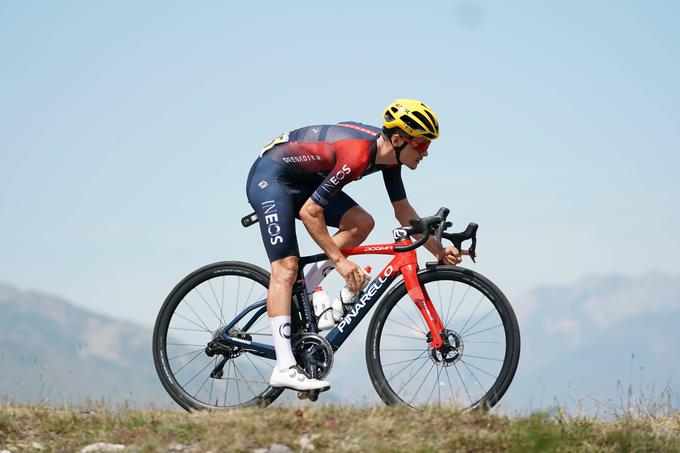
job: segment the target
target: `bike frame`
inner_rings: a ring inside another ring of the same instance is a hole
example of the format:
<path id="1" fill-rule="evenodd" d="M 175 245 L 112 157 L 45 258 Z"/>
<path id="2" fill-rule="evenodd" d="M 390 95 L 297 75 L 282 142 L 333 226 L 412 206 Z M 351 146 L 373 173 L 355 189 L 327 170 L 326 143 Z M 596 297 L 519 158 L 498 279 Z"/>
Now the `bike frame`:
<path id="1" fill-rule="evenodd" d="M 357 301 L 334 328 L 329 331 L 325 337 L 335 352 L 341 346 L 386 290 L 399 275 L 403 275 L 405 285 L 409 295 L 419 310 L 430 332 L 429 345 L 436 350 L 444 345 L 440 333 L 443 328 L 442 322 L 425 288 L 420 285 L 417 274 L 419 268 L 415 250 L 400 252 L 395 251 L 394 247 L 411 245 L 412 241 L 408 239 L 396 243 L 368 245 L 340 250 L 346 256 L 371 254 L 392 255 L 392 259 L 372 281 L 367 285 Z M 302 330 L 313 333 L 318 333 L 317 322 L 305 285 L 303 270 L 306 265 L 327 259 L 326 254 L 318 254 L 299 258 L 298 279 L 293 288 L 293 303 L 301 318 L 292 317 L 292 333 Z M 241 330 L 246 331 L 266 310 L 266 298 L 247 307 L 221 330 L 221 335 L 227 344 L 259 356 L 275 360 L 276 357 L 273 346 L 231 336 L 228 333 L 235 325 L 253 311 L 253 315 Z"/>

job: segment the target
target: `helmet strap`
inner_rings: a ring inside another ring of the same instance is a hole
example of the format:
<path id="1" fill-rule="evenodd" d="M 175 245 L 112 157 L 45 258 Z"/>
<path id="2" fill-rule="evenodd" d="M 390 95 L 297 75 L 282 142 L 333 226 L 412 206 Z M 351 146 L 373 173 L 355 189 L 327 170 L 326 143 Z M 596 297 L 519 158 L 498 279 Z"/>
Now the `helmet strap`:
<path id="1" fill-rule="evenodd" d="M 397 163 L 402 164 L 403 164 L 400 159 L 400 156 L 402 151 L 407 145 L 407 143 L 405 142 L 398 146 L 395 146 L 393 145 L 395 152 Z"/>

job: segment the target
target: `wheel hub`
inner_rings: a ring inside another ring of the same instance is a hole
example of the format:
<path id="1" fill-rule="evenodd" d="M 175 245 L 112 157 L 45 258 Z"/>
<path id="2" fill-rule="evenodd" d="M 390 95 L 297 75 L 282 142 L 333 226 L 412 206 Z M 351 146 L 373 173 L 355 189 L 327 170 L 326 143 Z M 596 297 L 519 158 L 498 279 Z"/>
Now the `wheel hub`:
<path id="1" fill-rule="evenodd" d="M 458 333 L 449 329 L 443 329 L 440 333 L 443 343 L 442 348 L 436 349 L 429 347 L 431 360 L 436 363 L 447 367 L 452 365 L 459 361 L 462 358 L 464 347 L 462 339 Z"/>

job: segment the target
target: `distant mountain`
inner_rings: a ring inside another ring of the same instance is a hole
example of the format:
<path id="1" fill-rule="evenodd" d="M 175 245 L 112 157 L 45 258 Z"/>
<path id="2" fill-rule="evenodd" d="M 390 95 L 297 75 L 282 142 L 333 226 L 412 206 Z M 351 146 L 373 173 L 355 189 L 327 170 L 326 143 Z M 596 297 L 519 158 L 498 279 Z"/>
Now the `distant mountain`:
<path id="1" fill-rule="evenodd" d="M 19 402 L 45 401 L 55 404 L 83 402 L 88 399 L 130 403 L 140 405 L 150 402 L 161 404 L 170 402 L 159 381 L 153 366 L 151 350 L 151 330 L 129 323 L 115 320 L 80 309 L 58 298 L 38 293 L 19 291 L 9 286 L 0 285 L 0 394 Z"/>
<path id="2" fill-rule="evenodd" d="M 635 277 L 616 276 L 590 276 L 571 286 L 565 287 L 542 287 L 513 302 L 518 315 L 522 337 L 522 352 L 517 374 L 503 406 L 514 409 L 548 407 L 556 401 L 570 405 L 573 409 L 606 409 L 607 404 L 618 406 L 628 404 L 626 394 L 631 386 L 635 395 L 642 393 L 647 402 L 659 402 L 661 391 L 668 386 L 674 394 L 674 404 L 680 391 L 680 287 L 680 277 L 661 273 L 651 273 Z M 619 397 L 623 389 L 623 404 Z M 594 401 L 605 402 L 604 407 Z"/>
<path id="3" fill-rule="evenodd" d="M 577 409 L 580 404 L 591 411 L 597 409 L 592 400 L 618 402 L 619 384 L 625 392 L 631 384 L 636 395 L 641 391 L 655 400 L 667 384 L 674 392 L 674 402 L 679 408 L 680 376 L 680 277 L 661 273 L 652 273 L 638 276 L 590 276 L 572 285 L 541 287 L 511 301 L 518 316 L 522 337 L 521 359 L 515 379 L 500 406 L 509 411 L 548 408 L 557 401 Z M 20 402 L 43 400 L 55 404 L 82 402 L 86 399 L 103 399 L 113 402 L 125 401 L 140 405 L 150 402 L 177 407 L 166 394 L 155 372 L 152 361 L 150 329 L 98 315 L 76 307 L 61 299 L 39 293 L 19 291 L 11 287 L 0 285 L 0 393 Z M 365 332 L 368 322 L 364 322 L 336 356 L 336 363 L 330 377 L 334 389 L 324 397 L 323 402 L 379 402 L 370 382 L 363 357 Z M 296 401 L 294 392 L 287 392 L 282 401 Z"/>

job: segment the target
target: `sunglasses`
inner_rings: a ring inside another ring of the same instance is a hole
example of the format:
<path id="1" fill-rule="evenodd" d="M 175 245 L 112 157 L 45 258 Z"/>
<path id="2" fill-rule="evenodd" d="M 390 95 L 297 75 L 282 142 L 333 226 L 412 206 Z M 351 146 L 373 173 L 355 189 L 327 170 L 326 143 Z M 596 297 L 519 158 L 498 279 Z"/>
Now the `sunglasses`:
<path id="1" fill-rule="evenodd" d="M 424 154 L 428 149 L 432 140 L 422 138 L 420 139 L 416 138 L 412 139 L 402 136 L 400 137 L 414 149 L 414 150 L 420 154 Z"/>

